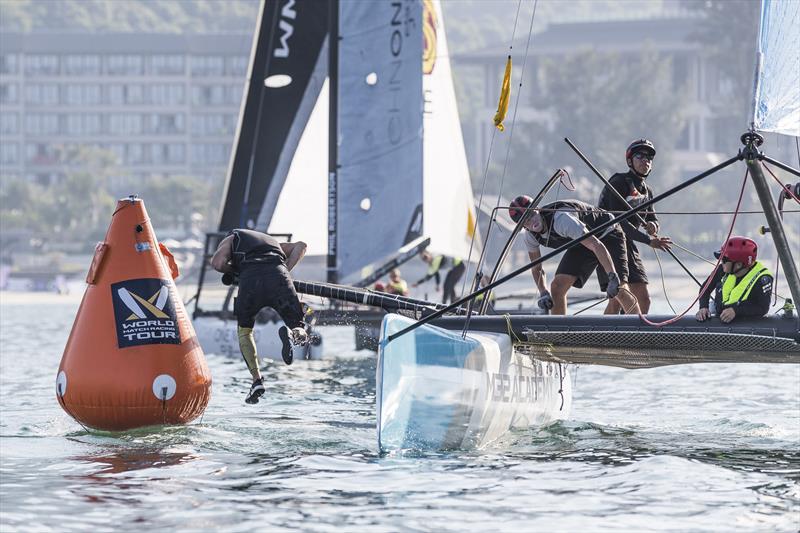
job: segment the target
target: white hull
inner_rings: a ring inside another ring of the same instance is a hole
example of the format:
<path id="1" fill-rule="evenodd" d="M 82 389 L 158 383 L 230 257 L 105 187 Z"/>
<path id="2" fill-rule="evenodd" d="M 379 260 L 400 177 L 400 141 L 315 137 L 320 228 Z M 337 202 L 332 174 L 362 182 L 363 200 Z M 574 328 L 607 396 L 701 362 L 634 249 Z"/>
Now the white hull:
<path id="1" fill-rule="evenodd" d="M 410 449 L 422 450 L 465 449 L 481 447 L 499 438 L 511 429 L 545 425 L 568 416 L 571 408 L 571 382 L 566 366 L 532 359 L 527 355 L 514 351 L 508 335 L 472 331 L 463 339 L 459 333 L 425 325 L 385 345 L 384 338 L 411 324 L 412 320 L 396 315 L 388 315 L 383 321 L 377 367 L 378 447 L 383 451 Z"/>
<path id="2" fill-rule="evenodd" d="M 204 352 L 240 358 L 241 354 L 238 343 L 237 324 L 235 320 L 226 320 L 216 317 L 203 316 L 192 320 L 199 341 Z M 282 361 L 281 352 L 281 344 L 278 334 L 278 330 L 284 322 L 270 322 L 264 323 L 257 323 L 254 328 L 254 333 L 257 349 L 257 354 L 260 359 L 269 359 Z M 295 361 L 303 359 L 321 359 L 323 355 L 323 346 L 321 342 L 315 346 L 311 345 L 305 348 L 295 348 L 294 357 Z"/>

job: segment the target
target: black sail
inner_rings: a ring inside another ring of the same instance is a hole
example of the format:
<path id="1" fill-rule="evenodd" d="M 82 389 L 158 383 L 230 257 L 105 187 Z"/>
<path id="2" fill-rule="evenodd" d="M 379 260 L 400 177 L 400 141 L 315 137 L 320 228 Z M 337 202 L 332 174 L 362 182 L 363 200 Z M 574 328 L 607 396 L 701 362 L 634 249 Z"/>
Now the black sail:
<path id="1" fill-rule="evenodd" d="M 307 122 L 325 79 L 326 41 L 328 29 L 328 2 L 323 0 L 265 0 L 262 4 L 256 29 L 237 130 L 227 176 L 219 230 L 226 231 L 238 227 L 257 227 L 266 230 L 303 130 Z M 266 224 L 258 223 L 260 214 L 262 221 L 267 213 Z"/>

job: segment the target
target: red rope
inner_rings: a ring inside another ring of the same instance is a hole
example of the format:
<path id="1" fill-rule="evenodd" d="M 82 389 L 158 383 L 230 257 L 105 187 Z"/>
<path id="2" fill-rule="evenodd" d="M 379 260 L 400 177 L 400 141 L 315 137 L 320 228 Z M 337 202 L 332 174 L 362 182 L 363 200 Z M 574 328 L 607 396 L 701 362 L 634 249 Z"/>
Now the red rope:
<path id="1" fill-rule="evenodd" d="M 800 205 L 800 199 L 795 195 L 791 189 L 791 185 L 783 184 L 780 180 L 762 160 L 761 164 L 764 167 L 780 186 L 782 190 L 782 194 L 786 194 L 789 197 L 793 199 Z"/>
<path id="2" fill-rule="evenodd" d="M 687 314 L 699 300 L 701 295 L 707 291 L 714 277 L 713 274 L 718 269 L 727 249 L 727 243 L 730 238 L 734 228 L 736 219 L 741 205 L 745 188 L 749 174 L 749 168 L 745 173 L 740 193 L 727 236 L 723 245 L 719 257 L 712 272 L 699 292 L 697 296 L 687 308 L 687 309 L 680 314 L 670 319 L 659 323 L 648 320 L 640 311 L 639 318 L 645 323 L 651 326 L 661 327 L 669 325 L 676 322 Z"/>

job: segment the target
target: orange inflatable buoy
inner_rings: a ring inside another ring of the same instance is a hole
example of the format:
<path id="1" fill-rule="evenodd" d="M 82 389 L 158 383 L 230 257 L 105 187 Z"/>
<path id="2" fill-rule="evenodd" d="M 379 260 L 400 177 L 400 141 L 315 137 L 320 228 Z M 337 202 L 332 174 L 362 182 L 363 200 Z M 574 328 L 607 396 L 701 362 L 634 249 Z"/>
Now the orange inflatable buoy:
<path id="1" fill-rule="evenodd" d="M 171 255 L 157 240 L 142 200 L 132 196 L 118 202 L 104 242 L 98 243 L 86 280 L 88 284 L 63 354 L 56 381 L 57 399 L 64 410 L 82 425 L 105 430 L 122 430 L 151 425 L 186 423 L 202 414 L 210 398 L 211 378 L 203 353 L 173 280 L 179 274 Z"/>

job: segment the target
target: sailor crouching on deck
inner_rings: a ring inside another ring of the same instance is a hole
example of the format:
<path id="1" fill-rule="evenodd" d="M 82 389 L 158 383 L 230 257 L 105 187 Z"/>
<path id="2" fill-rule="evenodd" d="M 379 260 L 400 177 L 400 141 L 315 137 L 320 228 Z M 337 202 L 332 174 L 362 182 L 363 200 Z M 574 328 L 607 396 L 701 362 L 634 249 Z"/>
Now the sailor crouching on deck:
<path id="1" fill-rule="evenodd" d="M 609 277 L 606 292 L 609 298 L 617 298 L 622 308 L 631 313 L 639 313 L 638 304 L 627 288 L 628 268 L 625 235 L 617 224 L 606 229 L 599 237 L 591 236 L 565 252 L 558 266 L 549 292 L 546 286 L 546 276 L 541 264 L 532 267 L 532 274 L 540 294 L 537 304 L 541 309 L 552 309 L 552 314 L 566 315 L 566 294 L 572 286 L 581 288 L 599 263 Z M 526 230 L 524 239 L 531 261 L 541 258 L 540 246 L 556 249 L 564 245 L 612 219 L 613 215 L 582 201 L 574 200 L 557 201 L 532 210 L 525 209 L 533 203 L 530 196 L 519 196 L 510 203 L 509 214 L 516 224 L 526 214 L 523 225 Z"/>
<path id="2" fill-rule="evenodd" d="M 700 308 L 696 315 L 697 321 L 704 321 L 710 318 L 712 314 L 709 308 L 710 293 L 715 292 L 715 309 L 713 314 L 718 316 L 723 323 L 729 323 L 737 317 L 762 317 L 769 311 L 773 278 L 772 274 L 765 265 L 757 260 L 757 244 L 751 239 L 739 236 L 730 237 L 720 252 L 713 253 L 718 258 L 722 254 L 721 268 L 717 268 L 712 275 L 712 280 L 700 297 Z"/>
<path id="3" fill-rule="evenodd" d="M 240 350 L 253 379 L 253 383 L 245 401 L 251 404 L 257 403 L 265 391 L 260 370 L 253 331 L 256 316 L 263 307 L 271 307 L 280 315 L 286 325 L 278 329 L 282 345 L 282 358 L 287 365 L 292 363 L 293 357 L 292 343 L 302 345 L 307 342 L 302 306 L 297 295 L 289 271 L 305 256 L 306 244 L 302 242 L 292 243 L 280 243 L 273 237 L 262 232 L 244 229 L 234 229 L 220 243 L 211 260 L 211 266 L 223 274 L 223 283 L 230 285 L 238 275 L 239 292 L 234 306 L 238 324 L 238 335 Z"/>

